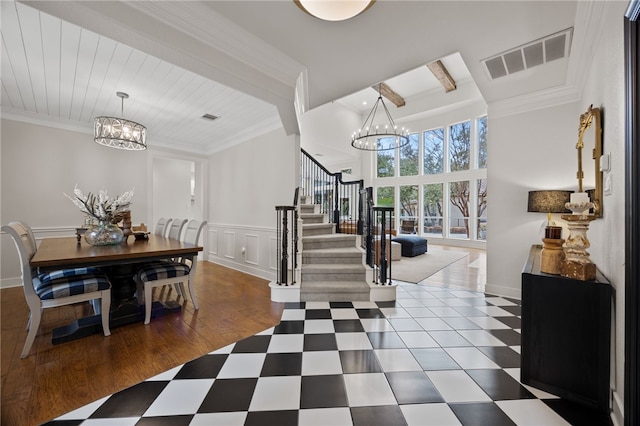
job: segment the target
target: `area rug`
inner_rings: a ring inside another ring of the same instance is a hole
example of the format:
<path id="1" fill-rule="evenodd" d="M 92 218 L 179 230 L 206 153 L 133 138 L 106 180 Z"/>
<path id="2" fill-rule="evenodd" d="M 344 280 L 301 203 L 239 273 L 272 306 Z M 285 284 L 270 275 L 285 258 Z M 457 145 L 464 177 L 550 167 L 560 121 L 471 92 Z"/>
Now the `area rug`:
<path id="1" fill-rule="evenodd" d="M 400 261 L 392 261 L 392 279 L 413 283 L 417 283 L 429 277 L 447 266 L 468 255 L 468 253 L 459 251 L 434 249 L 430 247 L 427 253 L 413 257 L 402 257 Z"/>

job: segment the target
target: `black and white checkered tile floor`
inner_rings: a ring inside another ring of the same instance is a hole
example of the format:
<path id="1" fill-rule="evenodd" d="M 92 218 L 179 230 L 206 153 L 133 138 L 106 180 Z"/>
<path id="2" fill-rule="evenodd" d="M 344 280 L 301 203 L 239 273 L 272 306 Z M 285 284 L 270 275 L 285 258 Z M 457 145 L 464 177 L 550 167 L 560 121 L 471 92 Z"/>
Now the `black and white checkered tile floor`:
<path id="1" fill-rule="evenodd" d="M 474 292 L 411 284 L 400 284 L 396 302 L 322 302 L 288 303 L 278 326 L 208 354 L 52 420 L 49 425 L 115 426 L 140 425 L 491 425 L 537 425 L 606 424 L 606 420 L 551 395 L 519 383 L 520 302 Z"/>

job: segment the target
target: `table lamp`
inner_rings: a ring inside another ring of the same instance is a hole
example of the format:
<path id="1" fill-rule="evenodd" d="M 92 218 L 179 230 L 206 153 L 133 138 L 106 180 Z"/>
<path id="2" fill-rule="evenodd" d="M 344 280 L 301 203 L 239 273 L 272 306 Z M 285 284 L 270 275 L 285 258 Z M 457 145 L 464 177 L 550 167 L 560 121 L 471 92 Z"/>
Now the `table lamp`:
<path id="1" fill-rule="evenodd" d="M 545 237 L 542 239 L 543 243 L 543 248 L 541 252 L 541 272 L 552 274 L 560 274 L 562 262 L 565 258 L 565 254 L 563 248 L 564 241 L 562 238 L 562 227 L 554 224 L 551 219 L 551 213 L 566 213 L 571 212 L 564 205 L 570 201 L 570 196 L 573 191 L 557 190 L 540 190 L 538 191 L 529 191 L 528 198 L 528 212 L 534 212 L 547 213 L 547 224 L 545 228 Z"/>

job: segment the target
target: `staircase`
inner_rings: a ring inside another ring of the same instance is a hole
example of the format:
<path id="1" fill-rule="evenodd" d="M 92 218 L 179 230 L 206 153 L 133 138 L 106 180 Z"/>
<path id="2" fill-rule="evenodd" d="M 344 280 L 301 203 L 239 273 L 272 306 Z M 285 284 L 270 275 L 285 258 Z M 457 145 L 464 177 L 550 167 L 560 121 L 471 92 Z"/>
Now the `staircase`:
<path id="1" fill-rule="evenodd" d="M 302 258 L 300 292 L 300 301 L 370 301 L 370 287 L 367 281 L 367 272 L 363 260 L 364 252 L 357 247 L 358 235 L 335 233 L 335 224 L 327 223 L 327 219 L 325 214 L 316 213 L 316 206 L 312 204 L 301 204 L 299 212 L 302 223 L 301 241 L 302 253 Z"/>

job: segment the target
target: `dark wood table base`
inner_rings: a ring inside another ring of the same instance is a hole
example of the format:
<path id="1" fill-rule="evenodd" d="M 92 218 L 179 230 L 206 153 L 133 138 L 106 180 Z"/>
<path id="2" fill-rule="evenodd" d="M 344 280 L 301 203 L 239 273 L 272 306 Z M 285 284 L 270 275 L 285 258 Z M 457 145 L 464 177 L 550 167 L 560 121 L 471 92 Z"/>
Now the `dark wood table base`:
<path id="1" fill-rule="evenodd" d="M 92 316 L 81 318 L 67 325 L 53 329 L 52 336 L 52 345 L 68 342 L 95 334 L 103 334 L 102 326 L 100 314 Z M 144 306 L 137 306 L 137 299 L 130 303 L 122 304 L 110 312 L 110 329 L 130 324 L 144 321 Z M 157 301 L 153 302 L 152 309 L 151 318 L 178 313 L 183 307 L 177 302 L 172 300 L 164 303 Z"/>

